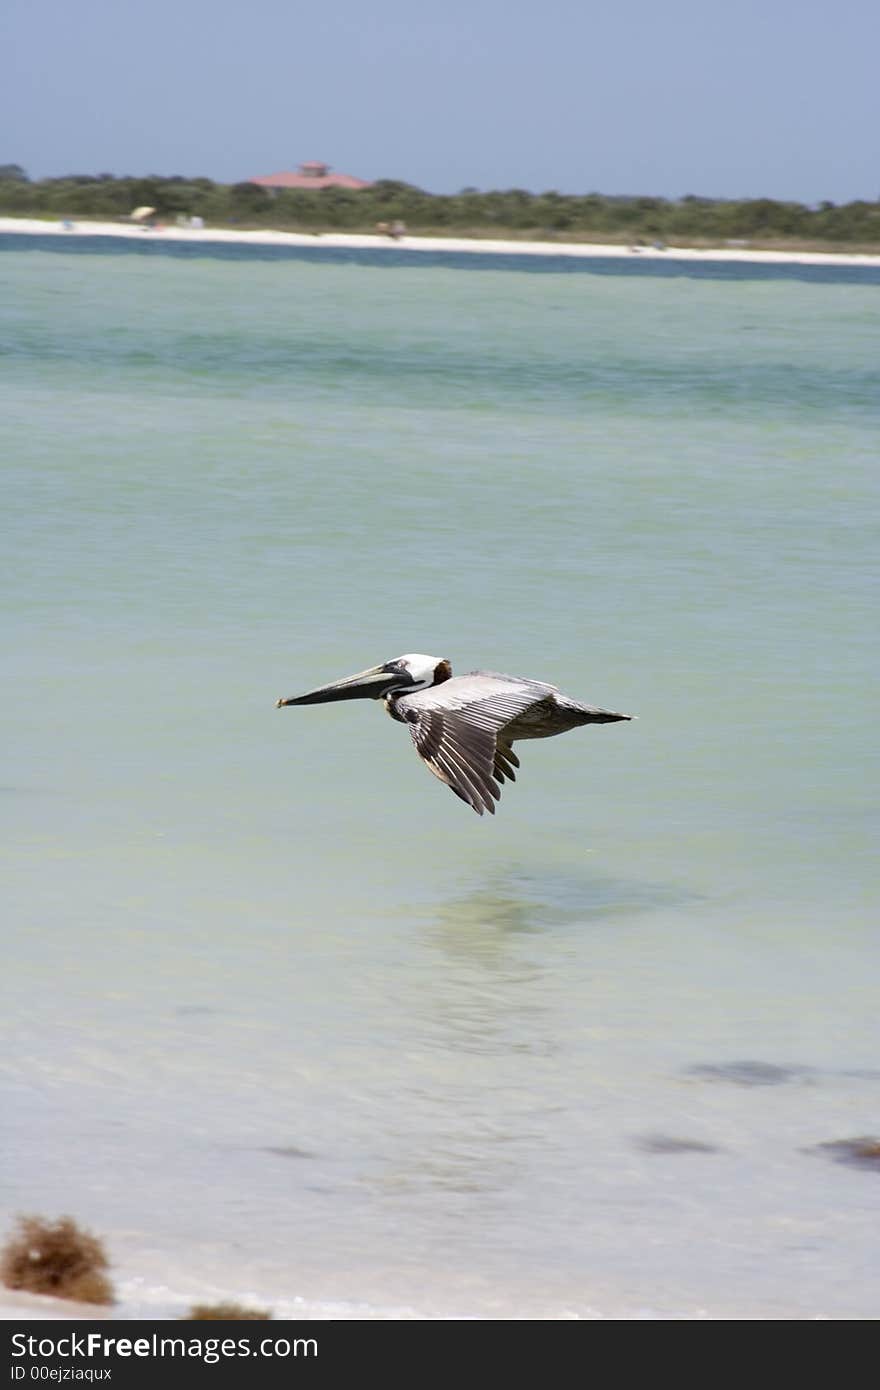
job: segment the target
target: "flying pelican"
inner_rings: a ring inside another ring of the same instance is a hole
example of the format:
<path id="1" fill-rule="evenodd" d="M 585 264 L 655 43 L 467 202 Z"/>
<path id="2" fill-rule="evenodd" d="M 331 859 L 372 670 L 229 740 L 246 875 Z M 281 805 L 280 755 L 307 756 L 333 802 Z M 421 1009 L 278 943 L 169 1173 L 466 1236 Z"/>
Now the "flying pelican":
<path id="1" fill-rule="evenodd" d="M 482 817 L 485 810 L 493 814 L 501 792 L 499 783 L 515 780 L 514 768 L 521 764 L 512 747 L 513 741 L 554 736 L 584 724 L 629 720 L 631 716 L 574 701 L 544 682 L 486 671 L 476 671 L 454 678 L 450 661 L 423 654 L 408 654 L 296 697 L 278 699 L 276 707 L 311 704 L 358 698 L 382 699 L 389 716 L 408 725 L 416 750 L 431 772 Z"/>

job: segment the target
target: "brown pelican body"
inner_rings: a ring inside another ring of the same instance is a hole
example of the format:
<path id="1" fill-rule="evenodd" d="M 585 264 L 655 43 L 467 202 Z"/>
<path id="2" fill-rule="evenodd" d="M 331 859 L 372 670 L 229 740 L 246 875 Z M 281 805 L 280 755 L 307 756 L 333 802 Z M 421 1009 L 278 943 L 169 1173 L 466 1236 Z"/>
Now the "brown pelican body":
<path id="1" fill-rule="evenodd" d="M 479 814 L 494 813 L 504 780 L 514 781 L 519 761 L 511 746 L 516 741 L 554 736 L 584 724 L 618 722 L 632 717 L 572 700 L 545 682 L 480 670 L 455 678 L 449 661 L 420 654 L 409 654 L 300 696 L 277 701 L 278 707 L 359 698 L 382 699 L 390 716 L 408 725 L 417 751 L 432 773 Z"/>

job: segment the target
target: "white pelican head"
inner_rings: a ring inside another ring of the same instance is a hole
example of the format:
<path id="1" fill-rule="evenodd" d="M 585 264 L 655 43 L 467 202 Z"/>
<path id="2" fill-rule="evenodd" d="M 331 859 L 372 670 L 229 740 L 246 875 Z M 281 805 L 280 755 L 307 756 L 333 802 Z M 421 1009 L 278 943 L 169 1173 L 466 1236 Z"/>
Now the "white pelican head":
<path id="1" fill-rule="evenodd" d="M 282 698 L 277 701 L 277 707 L 318 703 L 359 698 L 381 699 L 393 693 L 410 693 L 432 687 L 450 678 L 452 670 L 449 660 L 418 653 L 410 653 L 310 691 L 298 697 Z"/>

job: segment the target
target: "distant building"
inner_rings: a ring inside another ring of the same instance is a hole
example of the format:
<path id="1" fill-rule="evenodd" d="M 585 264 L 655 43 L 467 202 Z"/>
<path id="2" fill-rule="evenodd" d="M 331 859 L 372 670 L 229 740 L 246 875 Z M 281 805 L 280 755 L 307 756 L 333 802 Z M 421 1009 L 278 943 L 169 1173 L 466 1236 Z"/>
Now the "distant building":
<path id="1" fill-rule="evenodd" d="M 330 166 L 320 161 L 307 161 L 299 165 L 298 172 L 284 171 L 273 174 L 253 177 L 248 181 L 269 190 L 292 189 L 318 189 L 330 187 L 338 187 L 350 189 L 362 189 L 371 186 L 369 182 L 347 174 L 330 172 Z"/>

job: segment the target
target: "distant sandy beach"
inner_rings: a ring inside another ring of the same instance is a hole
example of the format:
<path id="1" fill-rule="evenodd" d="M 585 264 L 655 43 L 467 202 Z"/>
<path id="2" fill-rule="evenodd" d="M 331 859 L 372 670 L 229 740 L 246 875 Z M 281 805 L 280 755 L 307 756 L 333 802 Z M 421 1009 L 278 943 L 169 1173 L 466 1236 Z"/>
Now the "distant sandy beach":
<path id="1" fill-rule="evenodd" d="M 207 228 L 193 229 L 165 224 L 151 228 L 119 222 L 69 222 L 1 217 L 0 233 L 68 237 L 97 236 L 195 243 L 225 243 L 287 247 L 323 247 L 379 250 L 400 248 L 409 251 L 580 258 L 635 258 L 682 261 L 775 263 L 880 267 L 880 255 L 803 251 L 772 251 L 728 246 L 705 249 L 580 243 L 490 240 L 405 235 L 394 239 L 385 235 L 281 232 L 263 229 L 248 231 Z"/>

